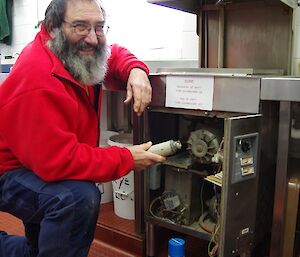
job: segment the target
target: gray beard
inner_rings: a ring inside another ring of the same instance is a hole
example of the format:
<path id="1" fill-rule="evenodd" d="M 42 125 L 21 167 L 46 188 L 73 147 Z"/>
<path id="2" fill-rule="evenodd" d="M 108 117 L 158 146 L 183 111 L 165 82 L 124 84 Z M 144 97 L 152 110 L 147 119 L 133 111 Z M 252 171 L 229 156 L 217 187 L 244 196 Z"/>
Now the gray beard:
<path id="1" fill-rule="evenodd" d="M 80 49 L 84 49 L 84 47 L 94 47 L 81 40 L 75 44 L 71 44 L 60 29 L 54 29 L 55 38 L 52 40 L 48 40 L 47 45 L 52 52 L 61 60 L 65 67 L 74 78 L 76 80 L 83 84 L 88 85 L 94 85 L 103 81 L 107 70 L 107 63 L 110 53 L 110 49 L 106 42 L 106 40 L 102 45 L 98 45 L 94 48 L 96 51 L 95 55 L 91 55 L 83 56 L 78 53 Z"/>

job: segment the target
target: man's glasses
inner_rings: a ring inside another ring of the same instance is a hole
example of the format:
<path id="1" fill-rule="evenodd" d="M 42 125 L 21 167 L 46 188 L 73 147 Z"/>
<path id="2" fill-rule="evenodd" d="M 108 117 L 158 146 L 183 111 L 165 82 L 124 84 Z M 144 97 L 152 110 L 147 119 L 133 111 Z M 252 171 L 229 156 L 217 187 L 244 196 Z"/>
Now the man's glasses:
<path id="1" fill-rule="evenodd" d="M 92 28 L 94 29 L 95 33 L 98 37 L 104 37 L 107 33 L 109 29 L 109 26 L 99 24 L 99 25 L 92 26 L 84 23 L 71 23 L 64 20 L 63 22 L 67 24 L 72 27 L 75 33 L 80 36 L 87 36 L 90 32 Z"/>

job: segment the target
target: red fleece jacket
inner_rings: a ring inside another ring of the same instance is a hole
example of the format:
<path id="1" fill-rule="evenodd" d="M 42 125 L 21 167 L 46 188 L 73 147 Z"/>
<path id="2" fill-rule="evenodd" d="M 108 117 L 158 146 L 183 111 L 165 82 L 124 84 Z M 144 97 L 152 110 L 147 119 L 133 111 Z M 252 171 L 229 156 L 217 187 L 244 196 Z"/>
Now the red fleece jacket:
<path id="1" fill-rule="evenodd" d="M 93 88 L 88 86 L 88 90 L 74 79 L 65 69 L 61 61 L 44 45 L 50 37 L 43 26 L 34 40 L 23 50 L 10 74 L 0 87 L 0 174 L 19 167 L 25 167 L 33 171 L 40 177 L 46 181 L 56 181 L 70 179 L 97 181 L 103 182 L 113 180 L 125 175 L 133 168 L 133 159 L 129 149 L 117 147 L 101 148 L 97 147 L 99 138 L 100 107 L 97 113 L 94 109 L 94 102 Z M 108 63 L 107 86 L 116 89 L 124 89 L 131 69 L 137 67 L 149 72 L 148 68 L 126 49 L 114 44 L 111 48 L 111 55 Z M 101 92 L 99 102 L 101 104 Z"/>

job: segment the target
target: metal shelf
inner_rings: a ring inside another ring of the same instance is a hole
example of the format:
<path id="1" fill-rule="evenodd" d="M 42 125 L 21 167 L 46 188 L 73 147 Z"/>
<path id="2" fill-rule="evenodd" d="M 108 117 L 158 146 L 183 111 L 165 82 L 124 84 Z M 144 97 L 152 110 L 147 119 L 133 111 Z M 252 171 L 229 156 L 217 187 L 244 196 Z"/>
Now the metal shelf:
<path id="1" fill-rule="evenodd" d="M 197 14 L 197 10 L 199 9 L 200 5 L 199 1 L 195 0 L 185 0 L 187 1 L 181 0 L 148 0 L 148 2 L 154 4 L 170 8 L 195 14 Z"/>
<path id="2" fill-rule="evenodd" d="M 161 219 L 155 218 L 149 215 L 146 216 L 146 221 L 154 225 L 158 225 L 158 226 L 167 228 L 168 229 L 196 237 L 202 239 L 209 241 L 211 238 L 211 234 L 210 234 L 199 227 L 196 223 L 196 222 L 190 226 L 179 225 L 174 223 L 169 222 Z"/>
<path id="3" fill-rule="evenodd" d="M 210 0 L 204 1 L 200 0 L 148 0 L 148 2 L 154 4 L 170 8 L 195 14 L 197 14 L 200 9 L 201 9 L 203 5 L 208 4 L 216 4 L 220 6 L 222 6 L 225 4 L 237 3 L 244 2 L 253 2 L 250 0 L 223 0 L 225 1 Z M 297 0 L 278 0 L 276 1 L 281 2 L 287 5 L 292 8 L 298 7 L 297 6 Z M 205 4 L 202 3 L 205 2 Z"/>

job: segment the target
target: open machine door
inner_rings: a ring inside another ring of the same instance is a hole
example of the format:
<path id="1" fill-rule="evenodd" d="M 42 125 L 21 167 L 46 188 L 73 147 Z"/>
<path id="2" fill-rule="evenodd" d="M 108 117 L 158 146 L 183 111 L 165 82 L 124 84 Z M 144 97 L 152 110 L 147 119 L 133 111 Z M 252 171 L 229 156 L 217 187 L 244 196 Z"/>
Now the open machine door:
<path id="1" fill-rule="evenodd" d="M 254 246 L 255 220 L 256 222 L 257 208 L 258 185 L 260 161 L 259 159 L 260 153 L 261 114 L 256 115 L 251 115 L 236 117 L 232 117 L 224 119 L 224 152 L 223 171 L 221 197 L 221 205 L 220 234 L 219 257 L 240 256 L 248 256 Z"/>

